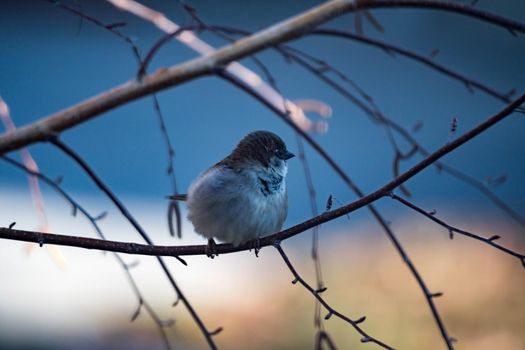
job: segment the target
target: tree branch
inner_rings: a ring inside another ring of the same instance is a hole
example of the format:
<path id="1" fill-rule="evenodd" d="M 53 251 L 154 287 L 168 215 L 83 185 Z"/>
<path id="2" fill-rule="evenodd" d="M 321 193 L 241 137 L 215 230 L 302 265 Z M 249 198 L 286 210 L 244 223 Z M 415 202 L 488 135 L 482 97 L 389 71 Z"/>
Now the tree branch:
<path id="1" fill-rule="evenodd" d="M 488 86 L 473 79 L 463 75 L 445 66 L 435 62 L 434 60 L 425 56 L 398 46 L 382 41 L 359 34 L 331 29 L 318 29 L 310 32 L 309 35 L 313 35 L 337 37 L 344 38 L 359 42 L 382 49 L 388 53 L 397 53 L 413 60 L 421 63 L 443 74 L 461 82 L 471 91 L 475 88 L 503 102 L 508 103 L 510 99 L 509 93 L 503 93 L 495 90 Z"/>
<path id="2" fill-rule="evenodd" d="M 97 234 L 102 240 L 106 240 L 105 236 L 97 222 L 105 216 L 106 212 L 93 216 L 70 195 L 65 190 L 61 188 L 58 181 L 54 181 L 37 170 L 33 170 L 13 159 L 6 156 L 0 156 L 6 162 L 23 171 L 32 176 L 38 177 L 38 179 L 44 182 L 60 194 L 72 207 L 72 215 L 75 217 L 78 211 L 87 219 Z M 161 319 L 147 300 L 142 294 L 137 283 L 130 272 L 130 267 L 117 253 L 113 252 L 115 258 L 121 267 L 138 301 L 138 307 L 132 319 L 132 321 L 138 316 L 138 312 L 140 312 L 140 308 L 144 307 L 147 312 L 151 317 L 157 326 L 161 335 L 163 341 L 167 349 L 172 349 L 165 330 L 166 324 L 170 324 L 171 319 L 165 320 Z"/>
<path id="3" fill-rule="evenodd" d="M 43 141 L 55 135 L 116 107 L 155 92 L 213 72 L 217 67 L 221 67 L 231 62 L 278 43 L 292 39 L 321 23 L 327 21 L 352 9 L 354 5 L 352 1 L 333 0 L 254 34 L 216 51 L 211 54 L 190 60 L 170 68 L 160 69 L 154 73 L 146 76 L 140 81 L 132 80 L 71 107 L 18 129 L 14 132 L 0 136 L 0 154 L 11 151 L 35 142 Z"/>
<path id="4" fill-rule="evenodd" d="M 525 94 L 523 94 L 503 109 L 480 124 L 451 142 L 443 146 L 392 181 L 368 195 L 339 208 L 324 213 L 302 223 L 272 235 L 260 239 L 261 246 L 267 246 L 294 236 L 311 228 L 352 212 L 361 208 L 391 193 L 394 189 L 414 176 L 432 164 L 436 161 L 485 131 L 514 112 L 516 108 L 525 102 Z M 16 230 L 5 228 L 0 228 L 0 238 L 33 242 L 41 244 L 52 244 L 133 254 L 143 255 L 166 256 L 206 255 L 206 245 L 172 246 L 156 246 L 127 243 L 64 235 L 48 234 L 40 232 Z M 237 247 L 230 244 L 217 244 L 217 253 L 222 254 L 251 249 L 248 243 Z"/>
<path id="5" fill-rule="evenodd" d="M 449 224 L 441 219 L 437 218 L 434 214 L 428 212 L 409 201 L 391 192 L 391 198 L 399 202 L 405 206 L 417 212 L 439 225 L 443 227 L 449 231 L 450 238 L 453 239 L 453 234 L 456 233 L 466 236 L 485 243 L 518 259 L 522 264 L 525 268 L 525 255 L 518 253 L 495 242 L 497 240 L 502 237 L 498 235 L 494 235 L 488 238 L 483 237 L 479 235 L 456 227 Z"/>
<path id="6" fill-rule="evenodd" d="M 412 8 L 431 9 L 457 13 L 463 15 L 477 19 L 498 26 L 508 29 L 514 36 L 516 31 L 523 33 L 525 33 L 525 25 L 524 23 L 513 20 L 485 11 L 475 8 L 471 5 L 448 1 L 424 0 L 363 0 L 357 2 L 359 9 L 366 8 Z"/>
<path id="7" fill-rule="evenodd" d="M 358 333 L 362 335 L 361 342 L 365 343 L 370 342 L 374 343 L 386 349 L 394 350 L 393 348 L 369 335 L 358 325 L 366 319 L 365 315 L 356 320 L 353 320 L 331 307 L 321 296 L 321 293 L 327 288 L 315 289 L 306 282 L 299 274 L 294 267 L 286 254 L 282 248 L 279 241 L 275 241 L 274 245 L 285 263 L 294 277 L 293 284 L 299 283 L 300 284 L 311 293 L 328 312 L 324 319 L 328 319 L 333 315 L 349 323 Z"/>
<path id="8" fill-rule="evenodd" d="M 76 152 L 54 136 L 50 141 L 54 145 L 70 158 L 77 163 L 96 185 L 110 200 L 135 229 L 139 234 L 150 246 L 154 244 L 145 231 L 124 205 L 102 180 Z M 208 330 L 199 316 L 174 279 L 162 257 L 157 256 L 157 260 L 161 268 L 175 291 L 176 295 L 182 302 L 206 340 L 211 350 L 219 349 L 212 338 L 213 334 Z M 186 265 L 185 261 L 175 255 L 174 257 Z M 46 242 L 39 241 L 37 242 L 41 245 Z"/>
<path id="9" fill-rule="evenodd" d="M 365 8 L 398 7 L 407 7 L 437 9 L 461 14 L 504 27 L 512 31 L 525 32 L 525 24 L 464 5 L 436 0 L 364 0 L 358 1 L 332 0 L 282 22 L 276 24 L 203 57 L 196 58 L 172 67 L 161 69 L 139 81 L 132 80 L 68 108 L 20 128 L 13 132 L 0 136 L 0 154 L 18 149 L 29 144 L 45 140 L 50 137 L 121 105 L 150 94 L 214 72 L 214 70 L 234 61 L 274 45 L 296 38 L 318 25 L 347 12 Z"/>

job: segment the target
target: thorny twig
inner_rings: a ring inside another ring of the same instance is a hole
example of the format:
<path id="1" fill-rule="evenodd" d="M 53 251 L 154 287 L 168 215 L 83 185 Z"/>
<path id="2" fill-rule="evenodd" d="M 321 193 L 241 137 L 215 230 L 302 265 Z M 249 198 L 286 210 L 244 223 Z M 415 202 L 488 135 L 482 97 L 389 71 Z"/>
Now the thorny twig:
<path id="1" fill-rule="evenodd" d="M 362 110 L 374 122 L 384 124 L 390 142 L 394 150 L 395 155 L 392 166 L 394 178 L 398 176 L 401 161 L 409 159 L 417 152 L 426 157 L 431 153 L 415 140 L 415 139 L 408 131 L 391 119 L 387 118 L 379 109 L 370 95 L 365 92 L 362 88 L 340 71 L 326 62 L 315 57 L 310 54 L 287 45 L 282 45 L 274 47 L 283 55 L 286 60 L 295 62 L 313 74 Z M 434 166 L 456 178 L 477 189 L 497 206 L 521 225 L 525 227 L 525 218 L 506 203 L 484 184 L 475 178 L 453 167 L 437 161 Z M 505 95 L 497 92 L 491 88 L 453 71 L 446 67 L 437 64 L 436 68 L 438 71 L 449 72 L 467 85 L 478 86 L 481 90 L 494 92 L 493 96 L 504 102 L 508 103 L 510 96 L 514 93 L 514 89 Z M 252 33 L 241 29 L 225 26 L 208 25 L 208 29 L 212 27 L 215 32 L 219 31 L 246 36 Z M 344 87 L 324 73 L 332 72 L 339 78 L 353 87 L 365 102 L 361 101 Z M 395 141 L 392 131 L 394 131 L 405 139 L 411 146 L 410 150 L 403 153 Z M 402 184 L 399 189 L 409 196 L 410 191 Z M 398 49 L 412 55 L 418 55 L 405 49 Z M 523 113 L 523 109 L 517 108 L 516 111 Z M 315 67 L 307 61 L 314 63 L 319 67 Z M 384 45 L 391 45 L 386 43 L 380 43 Z M 397 47 L 392 46 L 392 50 Z"/>
<path id="2" fill-rule="evenodd" d="M 48 140 L 55 146 L 82 168 L 83 170 L 97 186 L 110 200 L 135 229 L 139 234 L 149 245 L 153 246 L 154 244 L 145 231 L 119 199 L 81 157 L 68 146 L 55 137 Z M 162 258 L 157 256 L 158 262 L 176 293 L 177 298 L 181 300 L 202 333 L 211 349 L 218 349 L 212 337 L 212 334 L 207 329 L 195 310 L 176 283 L 167 266 Z M 187 264 L 179 256 L 173 256 L 183 264 Z"/>
<path id="3" fill-rule="evenodd" d="M 312 216 L 317 216 L 318 212 L 316 202 L 316 194 L 309 166 L 304 149 L 304 145 L 300 135 L 296 133 L 296 136 L 299 152 L 298 156 L 302 164 L 309 195 Z M 312 230 L 312 240 L 311 257 L 314 262 L 317 289 L 323 288 L 324 286 L 321 262 L 319 255 L 318 242 L 318 235 L 319 227 L 315 226 Z M 204 29 L 210 30 L 218 36 L 230 42 L 236 41 L 227 34 L 223 28 L 207 25 L 197 14 L 196 10 L 192 7 L 186 4 L 183 0 L 178 1 L 192 19 L 195 22 Z M 323 342 L 329 344 L 332 348 L 336 348 L 331 338 L 324 328 L 323 322 L 320 316 L 320 303 L 316 301 L 314 316 L 314 324 L 317 330 L 316 340 L 316 349 L 321 349 Z M 275 79 L 266 65 L 254 55 L 249 56 L 261 70 L 265 76 L 268 82 L 276 91 L 282 95 L 278 87 Z M 284 110 L 288 111 L 286 101 L 283 97 Z"/>
<path id="4" fill-rule="evenodd" d="M 277 233 L 260 239 L 261 247 L 271 245 L 276 241 L 282 241 L 314 227 L 359 209 L 391 193 L 397 187 L 431 165 L 437 160 L 461 146 L 490 128 L 508 116 L 519 106 L 525 102 L 525 93 L 500 111 L 469 131 L 443 146 L 392 181 L 366 196 L 351 203 L 326 212 L 302 223 Z M 42 242 L 46 244 L 53 244 L 126 253 L 131 254 L 162 256 L 206 255 L 206 245 L 192 246 L 156 246 L 117 242 L 88 238 L 9 229 L 0 227 L 0 237 L 7 239 L 36 242 Z M 218 244 L 216 247 L 219 254 L 228 253 L 251 249 L 250 243 L 236 247 L 230 244 Z"/>
<path id="5" fill-rule="evenodd" d="M 467 10 L 453 6 L 446 6 L 437 2 L 433 1 L 421 1 L 417 4 L 413 1 L 391 1 L 387 4 L 383 1 L 379 1 L 371 2 L 363 1 L 359 5 L 366 6 L 367 3 L 371 3 L 375 5 L 382 6 L 405 6 L 428 7 L 446 9 L 453 10 L 465 14 L 473 15 L 479 18 L 490 21 L 497 24 L 502 25 L 507 28 L 512 27 L 517 30 L 523 30 L 519 28 L 516 29 L 512 22 L 503 20 L 497 16 L 495 16 L 481 12 L 472 13 Z M 413 175 L 407 174 L 407 172 L 402 175 L 400 175 L 398 179 L 405 177 L 405 181 Z M 489 124 L 488 128 L 493 124 Z M 428 157 L 428 159 L 432 157 Z"/>
<path id="6" fill-rule="evenodd" d="M 37 177 L 58 192 L 72 207 L 72 215 L 75 216 L 77 212 L 80 212 L 90 223 L 94 230 L 101 239 L 106 240 L 106 238 L 103 232 L 97 222 L 105 216 L 105 212 L 96 216 L 92 215 L 61 187 L 59 182 L 54 181 L 39 171 L 32 170 L 15 160 L 7 156 L 4 155 L 0 157 L 8 163 L 32 176 Z M 123 270 L 138 301 L 137 311 L 132 318 L 133 321 L 138 315 L 138 313 L 142 307 L 144 307 L 157 326 L 161 334 L 164 343 L 167 349 L 171 349 L 171 347 L 165 330 L 166 324 L 172 323 L 165 320 L 161 319 L 141 293 L 139 288 L 130 271 L 130 267 L 116 252 L 113 255 Z"/>
<path id="7" fill-rule="evenodd" d="M 470 92 L 472 92 L 473 87 L 503 102 L 508 103 L 514 90 L 504 93 L 498 91 L 484 84 L 455 71 L 443 65 L 436 62 L 432 59 L 425 56 L 399 46 L 383 41 L 365 36 L 365 35 L 332 29 L 326 29 L 322 28 L 311 31 L 308 35 L 314 35 L 335 37 L 344 38 L 359 42 L 382 49 L 389 54 L 397 53 L 413 60 L 421 63 L 443 74 L 463 83 Z"/>
<path id="8" fill-rule="evenodd" d="M 132 50 L 133 55 L 137 61 L 138 65 L 142 68 L 143 62 L 141 55 L 141 51 L 132 38 L 126 35 L 117 29 L 117 28 L 126 23 L 109 24 L 105 24 L 94 17 L 84 12 L 67 5 L 57 0 L 43 0 L 45 1 L 54 4 L 63 9 L 109 32 L 125 42 Z M 178 193 L 177 185 L 174 168 L 174 158 L 175 152 L 173 148 L 172 143 L 166 128 L 165 119 L 163 115 L 157 95 L 152 93 L 153 106 L 157 116 L 162 137 L 165 144 L 168 158 L 167 173 L 170 177 L 172 186 L 172 193 Z M 182 223 L 180 207 L 177 201 L 170 201 L 167 212 L 168 223 L 168 227 L 171 235 L 181 238 L 182 234 Z M 173 215 L 175 218 L 175 225 L 173 225 Z"/>
<path id="9" fill-rule="evenodd" d="M 325 291 L 327 288 L 315 289 L 312 287 L 299 275 L 282 248 L 279 241 L 275 241 L 274 246 L 278 252 L 294 277 L 293 284 L 299 283 L 313 295 L 317 300 L 328 312 L 324 319 L 328 320 L 331 316 L 335 316 L 349 323 L 362 337 L 361 342 L 365 343 L 370 342 L 374 343 L 386 349 L 393 349 L 392 347 L 367 334 L 359 325 L 361 323 L 367 318 L 363 316 L 356 320 L 353 320 L 333 308 L 322 298 L 321 293 Z"/>
<path id="10" fill-rule="evenodd" d="M 324 149 L 307 134 L 298 127 L 277 109 L 273 108 L 267 104 L 265 105 L 273 111 L 284 121 L 295 130 L 318 152 L 321 157 L 325 159 L 332 168 L 352 190 L 361 199 L 365 198 L 365 194 L 361 190 Z M 427 286 L 410 258 L 405 251 L 403 247 L 386 221 L 380 214 L 371 202 L 366 204 L 370 212 L 389 238 L 398 252 L 402 259 L 406 264 L 425 295 L 429 294 Z M 452 339 L 448 333 L 432 298 L 427 298 L 427 302 L 448 349 L 453 349 Z M 248 86 L 237 80 L 226 72 L 218 73 L 233 84 L 251 95 L 264 104 L 265 103 L 258 95 L 259 94 Z"/>
<path id="11" fill-rule="evenodd" d="M 197 58 L 167 69 L 162 70 L 147 76 L 140 82 L 128 82 L 90 99 L 18 129 L 15 132 L 0 136 L 0 153 L 8 152 L 39 141 L 44 141 L 53 135 L 101 114 L 106 111 L 139 98 L 167 88 L 211 73 L 217 68 L 277 44 L 299 37 L 312 28 L 326 21 L 357 9 L 353 2 L 348 2 L 332 0 L 304 13 L 294 17 L 254 34 L 249 37 L 220 49 L 206 56 Z M 414 7 L 445 10 L 476 18 L 497 25 L 515 32 L 525 32 L 525 24 L 467 6 L 434 0 L 417 1 L 413 0 L 376 0 L 372 1 L 361 1 L 357 4 L 359 9 L 381 7 Z"/>
<path id="12" fill-rule="evenodd" d="M 314 58 L 310 55 L 306 55 L 310 59 L 316 61 L 321 67 L 317 69 L 313 66 L 299 57 L 295 56 L 291 56 L 294 60 L 335 90 L 366 113 L 373 122 L 384 124 L 388 130 L 393 130 L 407 141 L 413 147 L 404 154 L 390 136 L 389 138 L 396 155 L 393 162 L 393 173 L 395 178 L 399 173 L 399 169 L 400 161 L 407 159 L 414 155 L 416 151 L 425 157 L 430 154 L 407 130 L 397 123 L 383 115 L 376 105 L 373 102 L 372 98 L 343 74 L 339 71 L 325 62 Z M 497 206 L 521 225 L 525 227 L 525 218 L 506 203 L 485 185 L 482 182 L 471 176 L 466 174 L 459 170 L 440 161 L 435 163 L 436 167 L 441 170 L 479 190 L 484 195 Z M 369 102 L 372 105 L 369 107 L 363 102 L 358 99 L 340 84 L 336 82 L 331 78 L 322 73 L 326 70 L 332 71 L 345 82 L 349 82 L 355 88 L 365 101 Z M 408 191 L 403 185 L 402 191 L 407 194 Z M 286 47 L 286 51 L 290 51 L 291 47 Z M 291 50 L 298 52 L 295 48 Z M 304 51 L 301 55 L 305 56 Z"/>
<path id="13" fill-rule="evenodd" d="M 316 202 L 316 192 L 314 186 L 308 161 L 305 153 L 303 140 L 300 137 L 300 135 L 296 134 L 298 149 L 298 156 L 302 163 L 309 195 L 312 216 L 318 216 L 318 210 Z M 317 290 L 324 288 L 324 282 L 321 261 L 319 251 L 319 241 L 318 237 L 319 233 L 319 226 L 315 226 L 312 230 L 312 244 L 310 256 L 314 263 Z M 330 336 L 326 331 L 320 313 L 321 310 L 319 301 L 315 303 L 314 324 L 317 329 L 317 334 L 316 339 L 318 339 L 315 350 L 321 349 L 323 342 L 333 343 L 333 342 Z"/>
<path id="14" fill-rule="evenodd" d="M 441 226 L 448 230 L 449 236 L 452 240 L 454 236 L 454 232 L 471 238 L 485 243 L 514 257 L 518 259 L 523 265 L 525 268 L 525 255 L 516 252 L 497 243 L 496 241 L 502 237 L 498 235 L 493 235 L 488 238 L 483 237 L 479 235 L 456 227 L 449 224 L 441 219 L 438 218 L 434 213 L 428 212 L 409 201 L 399 196 L 392 192 L 389 196 L 393 199 L 401 203 L 405 206 L 419 213 Z"/>

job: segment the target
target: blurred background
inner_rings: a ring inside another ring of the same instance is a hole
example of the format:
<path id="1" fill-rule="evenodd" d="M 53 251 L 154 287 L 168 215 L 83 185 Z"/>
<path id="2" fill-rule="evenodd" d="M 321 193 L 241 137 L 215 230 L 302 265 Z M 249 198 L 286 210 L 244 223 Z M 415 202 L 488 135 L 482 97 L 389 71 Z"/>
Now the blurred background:
<path id="1" fill-rule="evenodd" d="M 111 254 L 60 247 L 63 260 L 51 257 L 49 246 L 40 249 L 18 242 L 1 240 L 0 253 L 0 349 L 139 349 L 164 347 L 157 328 L 144 311 L 130 324 L 137 302 L 121 268 Z M 9 106 L 16 126 L 27 124 L 130 80 L 136 74 L 137 64 L 129 46 L 110 33 L 46 1 L 3 1 L 0 5 L 0 94 Z M 525 273 L 519 261 L 481 243 L 456 236 L 451 242 L 446 231 L 387 198 L 376 202 L 432 290 L 445 293 L 435 301 L 451 335 L 458 340 L 457 349 L 525 349 Z M 292 277 L 273 248 L 264 248 L 257 259 L 249 252 L 221 256 L 213 260 L 202 257 L 187 258 L 188 268 L 171 259 L 167 260 L 172 273 L 210 329 L 225 328 L 215 339 L 222 349 L 297 349 L 314 348 L 314 300 L 301 286 L 291 284 Z M 366 314 L 365 331 L 399 349 L 444 349 L 444 345 L 421 291 L 387 238 L 365 209 L 320 227 L 320 252 L 327 290 L 323 295 L 333 307 L 354 319 Z M 503 108 L 503 103 L 479 91 L 472 93 L 463 84 L 415 62 L 355 42 L 323 37 L 308 37 L 292 42 L 294 46 L 331 63 L 360 85 L 387 116 L 409 130 L 418 124 L 423 126 L 412 134 L 427 149 L 434 150 L 456 137 L 450 133 L 453 118 L 458 119 L 457 136 Z M 166 171 L 168 158 L 151 98 L 144 98 L 111 111 L 62 134 L 62 140 L 79 152 L 121 199 L 158 244 L 205 244 L 204 239 L 193 233 L 191 223 L 183 222 L 183 240 L 168 236 L 165 196 L 173 191 Z M 454 14 L 434 11 L 390 9 L 371 11 L 385 30 L 381 32 L 362 17 L 364 34 L 408 48 L 429 58 L 439 50 L 433 60 L 503 92 L 525 90 L 525 40 L 499 27 Z M 175 173 L 180 192 L 184 192 L 198 174 L 229 153 L 246 132 L 263 128 L 278 133 L 294 153 L 298 153 L 295 135 L 282 121 L 250 97 L 218 78 L 206 77 L 160 92 L 158 96 L 175 152 Z M 385 129 L 371 122 L 364 113 L 310 74 L 269 50 L 258 55 L 272 72 L 282 93 L 289 99 L 315 99 L 330 105 L 333 111 L 326 133 L 312 135 L 366 193 L 377 189 L 391 179 L 393 153 Z M 472 187 L 431 167 L 406 183 L 413 195 L 411 200 L 451 224 L 486 236 L 501 235 L 501 243 L 520 252 L 525 252 L 524 227 Z M 506 182 L 490 188 L 520 214 L 525 214 L 525 187 L 524 116 L 518 112 L 443 160 L 484 183 L 504 175 Z M 140 238 L 78 167 L 49 144 L 36 144 L 29 148 L 41 171 L 52 178 L 63 177 L 62 187 L 93 215 L 106 211 L 109 215 L 98 223 L 109 239 L 141 242 Z M 167 332 L 175 349 L 204 349 L 205 343 L 181 304 L 173 309 L 174 294 L 153 258 L 122 256 L 127 263 L 140 262 L 131 271 L 143 294 L 162 318 L 177 320 Z M 190 1 L 205 22 L 256 31 L 316 5 L 319 1 Z M 16 220 L 19 229 L 37 230 L 42 225 L 32 203 L 26 175 L 5 162 L 0 162 L 0 221 L 4 227 Z M 102 1 L 63 1 L 104 23 L 127 23 L 121 29 L 145 52 L 164 34 L 153 26 Z M 96 237 L 89 223 L 81 215 L 71 216 L 71 206 L 42 183 L 43 198 L 51 232 Z M 305 146 L 321 211 L 332 194 L 335 207 L 355 200 L 355 196 L 316 153 Z M 297 157 L 289 162 L 288 186 L 290 209 L 286 227 L 312 217 L 303 170 Z M 314 267 L 310 257 L 311 231 L 287 240 L 283 246 L 305 279 L 315 285 Z M 324 324 L 340 349 L 366 349 L 374 346 L 360 343 L 358 334 L 348 325 L 333 317 Z M 151 64 L 151 71 L 196 57 L 195 53 L 175 41 L 163 47 Z M 499 2 L 480 0 L 475 6 L 524 22 L 525 2 L 517 0 Z M 192 23 L 177 1 L 143 1 L 181 25 Z M 356 16 L 348 15 L 322 26 L 355 32 Z M 200 37 L 218 48 L 226 43 L 205 32 Z M 418 155 L 401 166 L 406 169 L 420 159 Z M 261 73 L 248 58 L 241 63 Z"/>

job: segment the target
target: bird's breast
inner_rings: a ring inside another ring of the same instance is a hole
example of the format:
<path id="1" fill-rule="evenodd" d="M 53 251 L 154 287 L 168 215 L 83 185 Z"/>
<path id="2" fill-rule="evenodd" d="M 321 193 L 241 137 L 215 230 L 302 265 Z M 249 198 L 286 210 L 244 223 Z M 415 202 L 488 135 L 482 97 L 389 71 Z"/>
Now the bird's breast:
<path id="1" fill-rule="evenodd" d="M 285 181 L 283 176 L 275 176 L 271 173 L 254 171 L 246 168 L 239 172 L 229 168 L 215 168 L 203 174 L 190 188 L 188 194 L 188 217 L 193 224 L 197 232 L 207 237 L 215 237 L 222 241 L 229 242 L 237 245 L 252 239 L 278 231 L 282 226 L 287 213 L 287 198 Z"/>

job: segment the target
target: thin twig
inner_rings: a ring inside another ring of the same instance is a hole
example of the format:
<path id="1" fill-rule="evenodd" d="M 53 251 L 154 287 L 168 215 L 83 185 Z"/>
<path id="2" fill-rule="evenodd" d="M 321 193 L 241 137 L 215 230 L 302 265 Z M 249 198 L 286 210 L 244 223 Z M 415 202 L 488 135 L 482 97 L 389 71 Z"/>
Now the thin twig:
<path id="1" fill-rule="evenodd" d="M 71 159 L 76 162 L 97 186 L 111 201 L 145 241 L 151 246 L 154 244 L 145 231 L 118 198 L 101 179 L 78 154 L 71 149 L 71 148 L 55 137 L 50 139 L 49 141 Z M 205 338 L 208 344 L 211 349 L 218 349 L 211 334 L 207 329 L 193 307 L 178 286 L 162 258 L 157 256 L 158 262 L 175 291 L 177 296 L 183 303 Z M 173 256 L 184 264 L 187 264 L 177 255 Z"/>
<path id="2" fill-rule="evenodd" d="M 514 109 L 525 102 L 525 94 L 523 94 L 503 109 L 474 128 L 439 149 L 407 171 L 385 185 L 368 195 L 353 202 L 322 214 L 304 222 L 275 234 L 261 238 L 261 246 L 271 245 L 276 241 L 282 241 L 314 227 L 359 209 L 389 194 L 402 183 L 407 181 L 439 159 L 482 133 L 511 114 Z M 65 245 L 89 249 L 95 249 L 133 254 L 164 256 L 206 255 L 206 245 L 184 246 L 155 246 L 99 240 L 90 238 L 52 234 L 47 234 L 40 232 L 16 230 L 5 228 L 0 228 L 0 238 L 23 241 L 40 242 L 47 244 Z M 244 250 L 248 250 L 252 247 L 248 243 L 235 248 L 230 244 L 217 244 L 217 253 L 221 254 Z"/>
<path id="3" fill-rule="evenodd" d="M 299 274 L 294 267 L 285 253 L 280 244 L 280 241 L 276 241 L 274 245 L 285 263 L 294 277 L 293 284 L 299 283 L 313 295 L 317 300 L 328 312 L 326 319 L 330 318 L 331 316 L 335 316 L 349 323 L 362 337 L 361 342 L 365 343 L 369 342 L 374 343 L 384 348 L 393 350 L 393 348 L 388 345 L 369 335 L 358 325 L 365 320 L 365 316 L 361 317 L 357 320 L 353 320 L 333 308 L 322 298 L 321 293 L 327 288 L 319 289 L 315 289 L 308 284 Z"/>
<path id="4" fill-rule="evenodd" d="M 284 121 L 301 135 L 329 164 L 332 168 L 352 190 L 361 199 L 365 198 L 365 194 L 361 190 L 350 178 L 326 151 L 307 134 L 299 128 L 290 120 L 284 115 L 264 102 L 253 89 L 233 77 L 226 72 L 220 72 L 219 75 L 226 79 L 236 86 L 248 93 L 264 104 L 278 115 Z M 429 295 L 429 291 L 424 281 L 412 261 L 384 218 L 380 214 L 370 201 L 366 205 L 374 218 L 384 231 L 413 275 L 419 285 L 425 296 Z M 427 302 L 448 349 L 453 349 L 452 339 L 449 335 L 432 298 L 427 298 Z M 404 182 L 403 180 L 398 186 Z"/>
<path id="5" fill-rule="evenodd" d="M 525 102 L 525 94 L 523 94 L 500 111 L 452 141 L 443 146 L 392 181 L 373 192 L 353 202 L 322 214 L 295 226 L 269 236 L 260 239 L 261 246 L 271 245 L 277 241 L 282 241 L 314 227 L 359 209 L 391 193 L 396 187 L 412 178 L 441 158 L 484 132 L 513 113 L 515 109 Z M 156 246 L 117 242 L 72 236 L 49 234 L 39 232 L 16 230 L 5 228 L 0 228 L 0 238 L 41 243 L 63 245 L 78 247 L 89 249 L 95 249 L 133 254 L 164 256 L 206 255 L 206 245 L 182 246 Z M 251 249 L 251 243 L 236 247 L 230 244 L 217 244 L 217 253 L 222 254 Z"/>
<path id="6" fill-rule="evenodd" d="M 132 38 L 117 30 L 114 24 L 105 24 L 94 17 L 84 12 L 71 7 L 56 0 L 42 0 L 56 5 L 65 10 L 109 32 L 125 42 L 132 50 L 133 55 L 137 61 L 138 65 L 142 66 L 143 62 L 139 48 Z M 157 116 L 162 136 L 166 146 L 168 158 L 167 172 L 171 179 L 172 189 L 172 193 L 178 193 L 178 191 L 174 168 L 174 162 L 173 158 L 175 153 L 168 133 L 165 125 L 165 119 L 163 115 L 157 95 L 153 92 L 152 96 L 153 106 Z M 181 229 L 182 223 L 179 203 L 175 201 L 170 201 L 168 205 L 167 213 L 169 233 L 181 239 L 182 233 Z M 173 223 L 173 216 L 175 216 L 175 231 Z"/>
<path id="7" fill-rule="evenodd" d="M 89 222 L 98 236 L 103 240 L 107 240 L 97 221 L 101 219 L 105 214 L 104 212 L 96 217 L 92 215 L 76 200 L 64 190 L 61 187 L 57 181 L 54 181 L 39 171 L 32 170 L 15 160 L 7 156 L 1 156 L 2 159 L 8 163 L 32 176 L 37 177 L 56 191 L 73 207 L 72 215 L 76 215 L 79 211 Z M 113 252 L 115 258 L 125 273 L 127 279 L 138 301 L 140 311 L 140 306 L 143 306 L 156 324 L 159 330 L 164 343 L 167 349 L 171 349 L 171 346 L 164 328 L 165 320 L 162 320 L 147 301 L 140 291 L 138 285 L 131 274 L 129 267 L 117 253 Z"/>
<path id="8" fill-rule="evenodd" d="M 375 104 L 370 107 L 353 95 L 345 88 L 326 75 L 322 74 L 307 62 L 289 52 L 299 53 L 300 51 L 286 46 L 284 48 L 293 60 L 315 75 L 322 81 L 353 103 L 369 116 L 373 122 L 385 124 L 387 130 L 391 129 L 403 137 L 412 146 L 412 150 L 406 153 L 407 156 L 412 155 L 412 151 L 416 151 L 425 157 L 430 154 L 410 133 L 399 124 L 383 115 L 379 110 Z M 525 227 L 525 218 L 500 198 L 484 184 L 475 178 L 466 174 L 461 171 L 442 162 L 436 162 L 434 165 L 441 170 L 477 189 L 497 206 L 521 225 Z M 371 97 L 363 91 L 352 82 L 352 86 L 354 86 L 365 101 L 372 101 Z M 350 81 L 347 77 L 330 65 L 329 69 L 333 71 L 345 81 Z M 394 176 L 397 177 L 399 170 L 399 164 L 395 164 L 395 158 L 393 166 L 398 171 L 394 171 Z M 401 153 L 395 142 L 391 142 L 395 152 Z M 322 67 L 328 67 L 326 63 L 322 60 Z M 306 55 L 302 51 L 301 55 Z"/>
<path id="9" fill-rule="evenodd" d="M 525 23 L 517 21 L 486 11 L 475 8 L 467 4 L 463 4 L 449 1 L 429 0 L 359 0 L 357 3 L 357 9 L 366 8 L 370 9 L 375 8 L 413 8 L 438 10 L 446 12 L 455 13 L 480 20 L 506 29 L 513 35 L 517 32 L 525 33 Z"/>
<path id="10" fill-rule="evenodd" d="M 496 91 L 488 86 L 475 80 L 457 72 L 441 64 L 437 63 L 432 59 L 396 45 L 391 44 L 380 40 L 371 38 L 363 35 L 331 29 L 318 29 L 310 32 L 309 35 L 317 35 L 344 38 L 364 43 L 382 49 L 389 53 L 394 52 L 421 63 L 443 74 L 461 82 L 471 91 L 473 87 L 503 102 L 507 103 L 511 101 L 509 94 Z"/>
<path id="11" fill-rule="evenodd" d="M 141 81 L 130 81 L 92 98 L 54 114 L 22 127 L 11 133 L 0 135 L 0 154 L 20 148 L 29 144 L 45 140 L 60 132 L 101 114 L 116 107 L 147 95 L 211 73 L 216 69 L 231 62 L 280 43 L 296 38 L 320 24 L 345 13 L 365 8 L 394 7 L 414 7 L 445 10 L 476 18 L 515 31 L 525 32 L 525 25 L 517 21 L 512 20 L 464 5 L 439 1 L 423 0 L 382 0 L 362 0 L 357 3 L 341 0 L 333 0 L 258 32 L 233 44 L 220 49 L 209 55 L 190 60 L 184 63 L 165 69 L 144 77 Z"/>
<path id="12" fill-rule="evenodd" d="M 493 235 L 490 237 L 486 238 L 474 233 L 455 227 L 436 217 L 436 215 L 428 212 L 409 201 L 391 192 L 390 197 L 397 201 L 401 203 L 405 206 L 419 213 L 441 226 L 447 229 L 449 233 L 451 238 L 453 238 L 453 233 L 457 233 L 474 239 L 483 242 L 516 258 L 525 266 L 525 255 L 514 251 L 501 245 L 495 242 L 501 237 L 498 235 Z"/>

